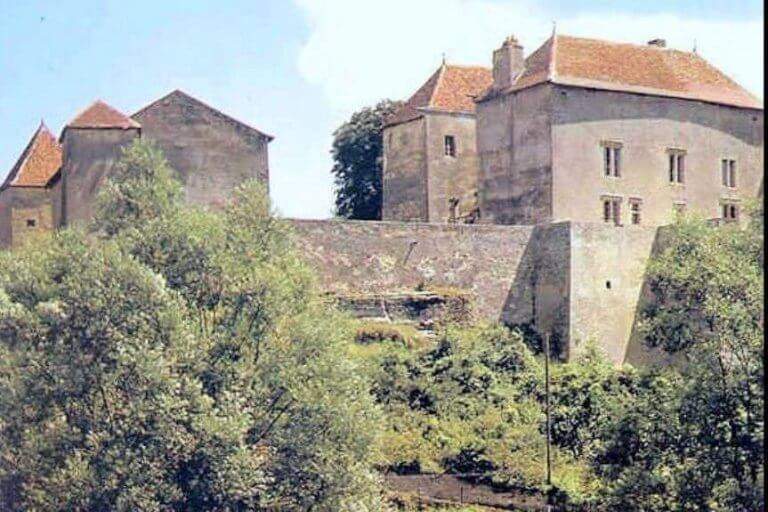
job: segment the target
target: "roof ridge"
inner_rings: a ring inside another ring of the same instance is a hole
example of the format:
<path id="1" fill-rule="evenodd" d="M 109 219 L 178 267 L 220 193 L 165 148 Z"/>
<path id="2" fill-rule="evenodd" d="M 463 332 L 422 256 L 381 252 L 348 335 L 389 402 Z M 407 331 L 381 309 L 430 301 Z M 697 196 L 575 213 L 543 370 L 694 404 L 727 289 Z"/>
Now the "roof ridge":
<path id="1" fill-rule="evenodd" d="M 134 116 L 138 116 L 151 107 L 173 95 L 179 95 L 200 105 L 212 111 L 237 124 L 260 134 L 269 139 L 270 141 L 274 139 L 274 136 L 260 130 L 243 121 L 240 120 L 228 114 L 193 96 L 178 88 L 177 88 L 146 105 L 131 115 L 130 117 L 132 120 Z"/>
<path id="2" fill-rule="evenodd" d="M 548 66 L 548 80 L 556 80 L 557 76 L 557 68 L 556 64 L 557 54 L 557 38 L 560 36 L 554 33 L 551 37 L 552 43 L 551 41 L 550 56 Z"/>
<path id="3" fill-rule="evenodd" d="M 433 103 L 436 96 L 437 91 L 441 86 L 445 75 L 445 71 L 448 66 L 444 62 L 440 67 L 437 72 L 438 75 L 435 84 L 430 93 L 426 106 L 430 108 L 434 106 Z"/>

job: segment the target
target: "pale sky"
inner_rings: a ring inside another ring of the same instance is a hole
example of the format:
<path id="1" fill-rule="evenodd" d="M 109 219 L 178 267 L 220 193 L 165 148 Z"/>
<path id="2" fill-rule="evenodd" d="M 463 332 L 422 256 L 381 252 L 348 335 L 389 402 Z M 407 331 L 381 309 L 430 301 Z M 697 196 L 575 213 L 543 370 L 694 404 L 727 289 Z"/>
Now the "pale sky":
<path id="1" fill-rule="evenodd" d="M 277 138 L 270 145 L 270 183 L 273 200 L 284 215 L 305 218 L 330 217 L 333 201 L 330 150 L 332 131 L 354 111 L 384 98 L 405 99 L 438 67 L 443 52 L 450 63 L 490 65 L 491 53 L 507 35 L 515 34 L 529 54 L 550 35 L 555 20 L 558 33 L 638 43 L 657 37 L 666 38 L 668 46 L 689 51 L 695 42 L 701 55 L 762 99 L 763 95 L 763 7 L 760 1 L 673 1 L 615 2 L 604 1 L 420 0 L 169 1 L 36 1 L 0 0 L 0 178 L 9 171 L 42 117 L 54 132 L 97 97 L 128 114 L 177 87 Z"/>

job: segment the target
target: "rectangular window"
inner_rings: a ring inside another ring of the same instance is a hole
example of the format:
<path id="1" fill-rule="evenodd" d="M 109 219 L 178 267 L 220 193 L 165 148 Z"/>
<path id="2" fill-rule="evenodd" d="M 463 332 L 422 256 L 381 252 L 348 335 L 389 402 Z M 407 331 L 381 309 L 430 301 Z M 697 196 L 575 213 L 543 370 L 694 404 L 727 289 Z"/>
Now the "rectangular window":
<path id="1" fill-rule="evenodd" d="M 620 221 L 621 217 L 621 198 L 617 197 L 603 197 L 603 219 L 605 223 L 612 223 L 617 226 L 621 225 Z"/>
<path id="2" fill-rule="evenodd" d="M 26 226 L 29 227 L 35 227 L 36 225 L 36 219 L 27 219 L 26 222 Z"/>
<path id="3" fill-rule="evenodd" d="M 446 135 L 444 139 L 444 147 L 445 155 L 451 157 L 456 157 L 456 145 L 454 136 L 450 135 Z"/>
<path id="4" fill-rule="evenodd" d="M 732 188 L 736 188 L 736 161 L 732 159 L 722 159 L 721 166 L 722 184 L 727 187 Z"/>
<path id="5" fill-rule="evenodd" d="M 613 177 L 621 177 L 621 160 L 622 144 L 615 142 L 602 142 L 603 150 L 604 176 Z"/>
<path id="6" fill-rule="evenodd" d="M 686 203 L 685 203 L 679 202 L 681 203 L 675 203 L 673 207 L 674 211 L 677 216 L 684 216 L 686 212 L 687 207 Z"/>
<path id="7" fill-rule="evenodd" d="M 684 150 L 672 149 L 668 149 L 668 171 L 670 183 L 684 183 L 685 179 L 685 158 L 686 154 Z"/>
<path id="8" fill-rule="evenodd" d="M 639 225 L 641 222 L 641 208 L 642 200 L 640 199 L 634 198 L 629 200 L 630 209 L 631 217 L 631 223 L 634 225 Z"/>
<path id="9" fill-rule="evenodd" d="M 723 202 L 722 205 L 722 219 L 727 222 L 733 222 L 738 221 L 739 217 L 739 207 L 737 204 L 730 202 Z"/>

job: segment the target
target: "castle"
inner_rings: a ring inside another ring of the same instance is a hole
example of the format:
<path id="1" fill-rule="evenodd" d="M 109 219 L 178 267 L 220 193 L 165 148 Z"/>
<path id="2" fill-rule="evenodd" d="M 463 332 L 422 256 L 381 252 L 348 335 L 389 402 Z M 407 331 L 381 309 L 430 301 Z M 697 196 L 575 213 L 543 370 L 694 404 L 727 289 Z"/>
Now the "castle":
<path id="1" fill-rule="evenodd" d="M 385 124 L 382 221 L 291 220 L 302 253 L 317 271 L 325 289 L 354 307 L 358 315 L 390 318 L 395 313 L 420 322 L 455 295 L 465 298 L 474 317 L 530 327 L 552 336 L 562 358 L 573 357 L 588 339 L 595 339 L 615 363 L 642 363 L 658 356 L 637 343 L 636 314 L 644 296 L 644 274 L 648 259 L 663 243 L 664 226 L 684 210 L 727 221 L 738 221 L 743 203 L 763 194 L 763 104 L 695 53 L 666 49 L 663 39 L 636 45 L 554 35 L 526 58 L 518 41 L 511 36 L 493 53 L 492 68 L 442 65 Z M 58 141 L 41 125 L 0 189 L 0 242 L 9 247 L 21 242 L 30 233 L 89 219 L 94 195 L 114 164 L 120 147 L 140 136 L 156 141 L 182 178 L 188 201 L 216 207 L 241 180 L 254 177 L 268 183 L 267 146 L 272 137 L 233 119 L 177 90 L 128 117 L 101 103 L 94 104 L 65 127 Z"/>
<path id="2" fill-rule="evenodd" d="M 268 185 L 268 145 L 273 137 L 241 122 L 180 91 L 176 90 L 144 107 L 131 116 L 127 116 L 101 101 L 96 101 L 68 122 L 57 140 L 43 122 L 39 127 L 0 187 L 0 245 L 6 247 L 19 245 L 32 234 L 79 222 L 87 222 L 92 216 L 96 193 L 119 157 L 121 149 L 135 139 L 144 138 L 154 141 L 163 152 L 183 183 L 186 199 L 193 204 L 216 207 L 224 203 L 232 190 L 246 179 L 255 178 Z"/>

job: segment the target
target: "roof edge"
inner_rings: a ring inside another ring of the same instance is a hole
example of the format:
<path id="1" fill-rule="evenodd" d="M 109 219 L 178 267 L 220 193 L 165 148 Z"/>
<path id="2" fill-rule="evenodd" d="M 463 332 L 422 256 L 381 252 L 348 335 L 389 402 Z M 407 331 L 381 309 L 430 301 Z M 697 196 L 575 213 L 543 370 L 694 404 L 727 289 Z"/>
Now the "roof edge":
<path id="1" fill-rule="evenodd" d="M 262 136 L 268 139 L 270 143 L 275 137 L 227 114 L 205 102 L 177 88 L 141 108 L 129 116 L 132 120 L 135 116 L 139 116 L 150 108 L 164 100 L 174 95 L 179 95 L 196 103 L 222 116 L 232 122 L 257 133 Z"/>

